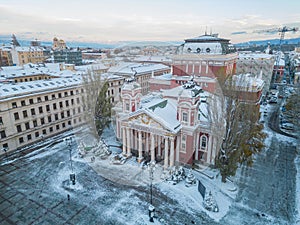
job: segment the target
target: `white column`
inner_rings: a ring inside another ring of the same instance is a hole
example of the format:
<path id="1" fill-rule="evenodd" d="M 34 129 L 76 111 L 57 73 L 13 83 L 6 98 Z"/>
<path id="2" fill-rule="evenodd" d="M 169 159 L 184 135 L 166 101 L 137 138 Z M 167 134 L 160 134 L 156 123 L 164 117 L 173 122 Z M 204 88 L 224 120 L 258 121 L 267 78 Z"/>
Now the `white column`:
<path id="1" fill-rule="evenodd" d="M 127 157 L 131 156 L 131 148 L 130 143 L 131 145 L 130 140 L 130 131 L 131 131 L 128 127 L 126 132 L 127 136 Z"/>
<path id="2" fill-rule="evenodd" d="M 168 145 L 168 137 L 165 137 L 165 146 L 164 153 L 165 151 L 164 160 L 164 168 L 167 169 L 168 167 L 168 160 L 169 162 L 168 157 L 168 153 L 169 155 L 168 150 L 169 146 Z"/>
<path id="3" fill-rule="evenodd" d="M 201 134 L 197 132 L 196 134 L 197 136 L 196 135 L 196 140 L 195 149 L 196 147 L 195 152 L 196 150 L 195 155 L 195 160 L 198 160 L 199 156 L 198 156 L 199 142 L 199 135 Z"/>
<path id="4" fill-rule="evenodd" d="M 154 138 L 154 134 L 153 133 L 149 134 L 151 135 L 151 162 L 155 162 L 155 147 L 154 140 L 155 142 Z"/>
<path id="5" fill-rule="evenodd" d="M 126 155 L 126 129 L 124 126 L 122 129 L 122 135 L 123 149 L 123 155 Z"/>
<path id="6" fill-rule="evenodd" d="M 208 138 L 207 154 L 207 163 L 210 163 L 211 161 L 211 156 L 212 150 L 211 152 L 212 148 L 211 150 L 212 144 L 212 138 L 210 135 Z"/>
<path id="7" fill-rule="evenodd" d="M 139 141 L 138 148 L 138 162 L 141 162 L 143 158 L 142 155 L 142 132 L 140 131 L 138 131 L 138 143 Z"/>
<path id="8" fill-rule="evenodd" d="M 207 60 L 206 65 L 206 75 L 208 72 L 209 64 L 208 66 L 209 62 Z"/>
<path id="9" fill-rule="evenodd" d="M 171 147 L 170 152 L 170 167 L 174 166 L 174 137 L 171 137 L 170 140 L 171 140 L 171 144 L 170 149 Z"/>
<path id="10" fill-rule="evenodd" d="M 149 153 L 149 139 L 148 135 L 149 135 L 146 131 L 145 133 L 146 137 L 145 142 L 145 149 L 147 153 L 148 155 Z"/>
<path id="11" fill-rule="evenodd" d="M 157 138 L 158 154 L 158 156 L 161 157 L 161 136 L 158 135 Z"/>
<path id="12" fill-rule="evenodd" d="M 175 158 L 175 162 L 179 162 L 179 158 L 180 144 L 179 137 L 181 136 L 176 136 L 176 144 L 175 153 L 176 157 Z"/>

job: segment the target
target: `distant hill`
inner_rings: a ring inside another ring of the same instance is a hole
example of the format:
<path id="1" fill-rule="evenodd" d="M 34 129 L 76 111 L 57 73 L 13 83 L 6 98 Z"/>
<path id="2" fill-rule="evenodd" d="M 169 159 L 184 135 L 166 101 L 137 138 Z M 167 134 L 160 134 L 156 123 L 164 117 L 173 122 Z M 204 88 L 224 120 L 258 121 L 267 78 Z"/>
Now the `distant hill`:
<path id="1" fill-rule="evenodd" d="M 278 45 L 280 41 L 280 39 L 270 39 L 268 40 L 252 41 L 246 42 L 235 44 L 234 44 L 235 46 L 240 48 L 242 47 L 259 46 L 267 46 L 269 41 L 271 45 Z M 282 41 L 282 45 L 288 44 L 289 45 L 299 45 L 300 47 L 300 37 L 298 38 L 289 39 L 285 39 Z"/>
<path id="2" fill-rule="evenodd" d="M 84 48 L 88 48 L 88 47 L 92 48 L 103 49 L 114 48 L 118 45 L 99 43 L 80 42 L 72 42 L 66 41 L 67 46 L 70 47 L 75 48 L 79 47 Z M 0 34 L 0 45 L 5 44 L 9 44 L 11 41 L 11 36 L 1 36 Z M 18 39 L 17 37 L 17 39 L 21 46 L 30 46 L 30 41 L 32 40 L 26 40 Z M 44 46 L 52 46 L 52 42 L 50 41 L 41 41 L 41 45 Z"/>

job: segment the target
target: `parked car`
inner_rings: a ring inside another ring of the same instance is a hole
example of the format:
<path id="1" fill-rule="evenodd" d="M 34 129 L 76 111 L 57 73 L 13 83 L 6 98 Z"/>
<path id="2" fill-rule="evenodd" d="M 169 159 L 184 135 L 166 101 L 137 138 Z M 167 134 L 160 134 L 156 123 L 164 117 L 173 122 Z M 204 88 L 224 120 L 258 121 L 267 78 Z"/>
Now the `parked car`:
<path id="1" fill-rule="evenodd" d="M 291 123 L 282 123 L 280 127 L 282 128 L 280 129 L 290 130 L 294 130 L 294 125 Z"/>

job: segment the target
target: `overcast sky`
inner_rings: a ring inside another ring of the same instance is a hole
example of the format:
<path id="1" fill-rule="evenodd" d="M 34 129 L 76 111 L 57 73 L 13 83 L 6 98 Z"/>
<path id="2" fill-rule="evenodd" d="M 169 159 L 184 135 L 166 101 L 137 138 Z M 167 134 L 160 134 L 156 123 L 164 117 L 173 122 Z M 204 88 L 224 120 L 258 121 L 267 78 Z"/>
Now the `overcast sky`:
<path id="1" fill-rule="evenodd" d="M 106 43 L 120 41 L 179 41 L 204 34 L 206 29 L 208 33 L 219 33 L 221 37 L 230 39 L 234 43 L 256 39 L 279 38 L 278 33 L 271 34 L 253 33 L 253 31 L 287 25 L 300 27 L 300 0 L 204 0 L 102 0 L 0 0 L 0 35 L 7 35 L 16 34 L 18 38 L 38 39 L 48 41 L 56 37 L 69 41 L 77 41 L 100 42 Z M 300 37 L 300 30 L 296 33 L 287 33 L 286 38 Z"/>

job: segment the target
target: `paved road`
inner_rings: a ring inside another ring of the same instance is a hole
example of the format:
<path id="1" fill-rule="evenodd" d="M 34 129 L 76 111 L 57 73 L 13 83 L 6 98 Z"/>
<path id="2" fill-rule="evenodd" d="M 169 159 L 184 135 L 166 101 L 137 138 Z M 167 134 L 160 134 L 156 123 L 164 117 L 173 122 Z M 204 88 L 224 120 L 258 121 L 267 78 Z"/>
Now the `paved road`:
<path id="1" fill-rule="evenodd" d="M 100 225 L 112 224 L 116 225 L 133 224 L 142 225 L 148 221 L 149 191 L 149 186 L 132 187 L 114 183 L 101 177 L 84 162 L 73 160 L 73 165 L 77 178 L 74 186 L 68 182 L 70 172 L 69 156 L 69 152 L 64 143 L 58 141 L 46 147 L 22 153 L 21 152 L 14 154 L 19 156 L 18 160 L 6 162 L 6 157 L 1 156 L 0 161 L 0 225 L 13 224 L 47 224 L 52 225 L 67 224 Z M 153 193 L 153 202 L 155 203 L 158 217 L 162 218 L 170 224 L 217 224 L 204 213 L 196 209 L 190 209 L 188 213 L 177 201 L 160 192 L 154 188 Z M 75 159 L 76 154 L 73 150 L 73 159 Z M 67 195 L 71 196 L 69 201 Z M 75 149 L 76 145 L 71 146 Z"/>

